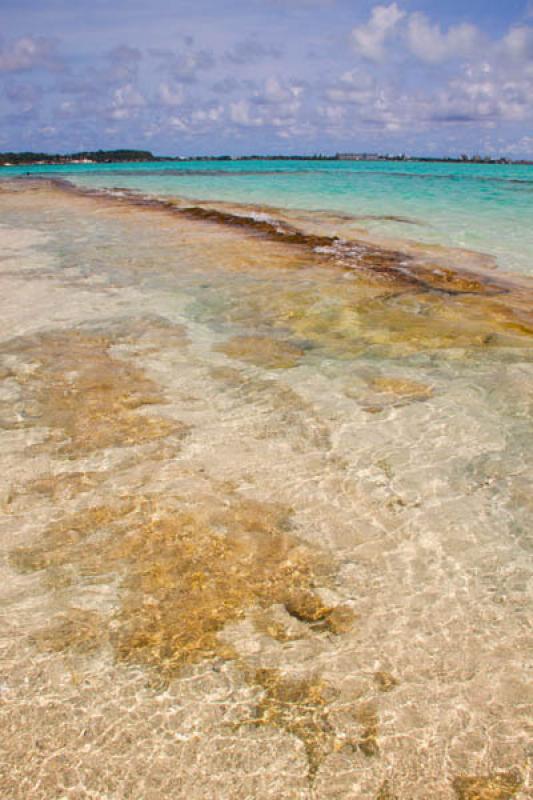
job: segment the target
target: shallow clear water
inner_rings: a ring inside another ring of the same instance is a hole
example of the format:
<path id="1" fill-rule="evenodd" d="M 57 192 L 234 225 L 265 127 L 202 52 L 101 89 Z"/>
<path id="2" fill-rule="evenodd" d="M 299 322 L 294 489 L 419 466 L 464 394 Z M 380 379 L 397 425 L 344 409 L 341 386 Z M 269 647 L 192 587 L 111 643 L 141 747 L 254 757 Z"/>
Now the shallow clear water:
<path id="1" fill-rule="evenodd" d="M 5 168 L 0 174 L 7 177 L 28 171 L 32 174 L 57 174 L 70 179 L 83 186 L 110 187 L 121 186 L 145 192 L 291 208 L 335 211 L 360 217 L 360 226 L 377 235 L 470 249 L 494 256 L 500 268 L 533 274 L 533 167 L 517 165 L 488 165 L 400 162 L 355 162 L 273 161 L 201 162 L 166 162 L 155 164 L 82 165 L 58 167 Z M 390 216 L 405 218 L 400 220 L 383 219 Z"/>
<path id="2" fill-rule="evenodd" d="M 85 196 L 42 182 L 0 185 L 1 356 L 0 361 L 0 613 L 0 751 L 0 796 L 16 800 L 127 800 L 131 798 L 237 800 L 527 800 L 531 795 L 531 515 L 533 358 L 530 281 L 517 284 L 449 275 L 442 288 L 437 274 L 381 269 L 388 256 L 374 251 L 363 269 L 343 268 L 336 256 L 252 230 L 190 218 L 163 206 L 138 206 L 128 197 Z"/>

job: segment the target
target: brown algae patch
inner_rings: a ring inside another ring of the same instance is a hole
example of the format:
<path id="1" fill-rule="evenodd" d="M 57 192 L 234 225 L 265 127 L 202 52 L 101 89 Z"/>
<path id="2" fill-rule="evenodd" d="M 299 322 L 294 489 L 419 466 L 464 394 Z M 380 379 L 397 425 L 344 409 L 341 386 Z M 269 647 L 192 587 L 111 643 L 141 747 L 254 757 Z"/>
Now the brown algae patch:
<path id="1" fill-rule="evenodd" d="M 328 754 L 345 747 L 328 718 L 328 709 L 337 692 L 319 677 L 291 678 L 274 669 L 252 669 L 219 635 L 227 624 L 247 617 L 257 623 L 257 630 L 283 643 L 299 637 L 282 628 L 276 621 L 273 607 L 281 606 L 307 624 L 310 633 L 326 630 L 340 635 L 352 625 L 352 612 L 343 606 L 324 606 L 316 590 L 328 585 L 335 568 L 329 555 L 301 541 L 290 529 L 290 508 L 245 499 L 230 490 L 224 495 L 195 497 L 184 502 L 159 496 L 133 497 L 81 511 L 50 526 L 36 546 L 16 548 L 10 555 L 11 565 L 24 574 L 40 572 L 46 591 L 64 592 L 66 583 L 57 577 L 69 575 L 68 597 L 77 597 L 77 586 L 103 583 L 117 587 L 112 608 L 93 611 L 77 607 L 75 603 L 30 637 L 39 649 L 88 657 L 106 648 L 120 662 L 149 668 L 159 685 L 164 685 L 188 665 L 215 658 L 236 659 L 247 683 L 263 692 L 251 718 L 237 725 L 271 725 L 297 737 L 304 745 L 311 780 Z"/>
<path id="2" fill-rule="evenodd" d="M 87 509 L 66 517 L 46 530 L 40 542 L 32 546 L 15 548 L 10 555 L 10 562 L 14 568 L 23 573 L 28 573 L 71 565 L 73 566 L 86 564 L 89 558 L 93 557 L 99 560 L 100 554 L 91 548 L 87 543 L 91 535 L 103 530 L 109 530 L 110 526 L 126 517 L 136 509 L 135 501 L 127 499 L 108 506 L 99 506 Z"/>
<path id="3" fill-rule="evenodd" d="M 325 629 L 337 634 L 348 632 L 353 626 L 355 619 L 355 615 L 349 607 L 340 605 L 333 607 L 324 605 L 317 594 L 308 590 L 297 589 L 290 592 L 285 604 L 285 608 L 289 614 L 298 620 L 312 625 L 316 629 Z"/>
<path id="4" fill-rule="evenodd" d="M 306 545 L 288 530 L 288 510 L 279 506 L 260 503 L 233 495 L 220 500 L 201 499 L 192 510 L 171 507 L 167 499 L 155 497 L 133 498 L 80 512 L 50 527 L 36 546 L 18 548 L 11 553 L 11 565 L 23 573 L 44 571 L 43 579 L 67 569 L 73 581 L 114 582 L 119 586 L 119 608 L 108 615 L 105 622 L 116 657 L 120 660 L 157 669 L 166 679 L 172 677 L 185 665 L 216 656 L 231 657 L 232 653 L 217 637 L 226 624 L 244 617 L 249 610 L 287 604 L 296 592 L 306 592 L 313 596 L 316 587 L 326 585 L 333 568 L 330 560 L 325 554 Z M 60 619 L 60 639 L 66 648 L 70 646 L 68 633 Z M 73 628 L 72 645 L 77 646 Z"/>
<path id="5" fill-rule="evenodd" d="M 245 674 L 249 683 L 262 689 L 264 693 L 255 708 L 253 718 L 242 723 L 256 726 L 269 725 L 296 736 L 303 743 L 307 757 L 309 778 L 312 782 L 323 761 L 333 752 L 359 750 L 367 756 L 376 756 L 379 752 L 377 740 L 379 723 L 377 712 L 373 705 L 367 704 L 355 709 L 353 715 L 362 732 L 357 740 L 339 734 L 330 711 L 339 693 L 334 687 L 318 675 L 303 678 L 284 675 L 279 669 L 263 668 L 252 672 L 245 668 Z"/>
<path id="6" fill-rule="evenodd" d="M 374 680 L 377 685 L 378 689 L 382 692 L 388 692 L 394 689 L 398 684 L 398 679 L 393 676 L 390 672 L 386 671 L 378 671 L 374 673 Z"/>
<path id="7" fill-rule="evenodd" d="M 231 358 L 242 360 L 267 369 L 284 369 L 296 366 L 304 354 L 304 350 L 293 343 L 262 336 L 235 336 L 216 348 Z"/>
<path id="8" fill-rule="evenodd" d="M 369 703 L 363 705 L 357 709 L 354 714 L 355 718 L 362 728 L 360 739 L 352 744 L 367 756 L 372 757 L 379 754 L 378 736 L 379 730 L 379 720 L 377 711 L 373 704 Z"/>
<path id="9" fill-rule="evenodd" d="M 385 780 L 381 786 L 376 796 L 375 800 L 399 800 L 398 795 L 394 794 L 391 788 L 389 781 Z"/>
<path id="10" fill-rule="evenodd" d="M 137 408 L 164 403 L 164 398 L 156 384 L 146 376 L 142 370 L 127 361 L 113 356 L 110 351 L 111 346 L 120 342 L 120 338 L 89 331 L 67 330 L 18 339 L 7 344 L 4 352 L 17 358 L 19 365 L 17 377 L 20 393 L 18 420 L 11 427 L 41 426 L 49 428 L 59 444 L 59 450 L 73 457 L 103 448 L 140 444 L 173 435 L 182 438 L 187 432 L 186 426 L 178 422 L 158 416 L 148 416 L 137 413 Z"/>
<path id="11" fill-rule="evenodd" d="M 355 272 L 352 281 L 341 280 L 323 270 L 320 274 L 321 288 L 309 282 L 295 287 L 291 280 L 285 287 L 275 282 L 240 293 L 233 301 L 229 300 L 225 315 L 229 321 L 248 326 L 250 330 L 268 327 L 273 331 L 270 341 L 305 342 L 305 351 L 312 347 L 318 356 L 322 353 L 352 360 L 364 354 L 372 353 L 379 356 L 401 356 L 422 351 L 454 351 L 458 348 L 490 352 L 492 358 L 500 351 L 505 358 L 509 347 L 530 348 L 532 327 L 517 318 L 518 310 L 513 308 L 514 296 L 485 297 L 478 295 L 447 296 L 418 288 L 408 291 L 403 287 L 384 285 L 374 275 L 368 276 Z M 241 336 L 222 344 L 220 348 L 232 357 L 275 368 L 276 360 L 262 336 Z"/>
<path id="12" fill-rule="evenodd" d="M 351 715 L 357 723 L 360 730 L 359 738 L 347 737 L 339 732 L 331 711 L 339 693 L 337 689 L 318 675 L 300 678 L 286 675 L 276 668 L 262 668 L 254 671 L 244 668 L 245 675 L 250 685 L 260 687 L 264 693 L 255 708 L 253 718 L 239 723 L 257 726 L 269 725 L 285 731 L 300 739 L 304 746 L 308 764 L 308 777 L 313 781 L 323 761 L 334 752 L 362 752 L 365 756 L 372 757 L 379 754 L 378 737 L 379 719 L 374 704 L 365 704 L 352 710 Z"/>
<path id="13" fill-rule="evenodd" d="M 467 270 L 453 269 L 437 264 L 425 264 L 415 264 L 413 271 L 415 276 L 429 288 L 451 294 L 497 295 L 504 293 L 508 290 L 491 276 L 483 275 L 477 275 Z"/>
<path id="14" fill-rule="evenodd" d="M 377 376 L 368 380 L 369 393 L 362 397 L 362 409 L 369 413 L 379 413 L 387 409 L 401 407 L 412 403 L 426 401 L 433 397 L 434 392 L 432 386 L 410 379 L 390 376 Z M 359 395 L 348 388 L 347 395 L 359 399 Z"/>
<path id="15" fill-rule="evenodd" d="M 91 654 L 100 649 L 106 637 L 106 628 L 102 615 L 95 611 L 76 608 L 72 608 L 57 617 L 51 626 L 33 636 L 33 640 L 40 649 L 55 652 L 60 652 L 68 649 L 77 654 Z"/>
<path id="16" fill-rule="evenodd" d="M 9 511 L 14 503 L 21 500 L 26 504 L 32 500 L 37 501 L 48 501 L 54 503 L 61 503 L 82 494 L 92 491 L 106 481 L 110 477 L 104 472 L 86 471 L 88 472 L 75 471 L 71 472 L 62 472 L 54 474 L 46 474 L 32 480 L 27 481 L 16 486 L 10 490 L 3 504 L 4 509 Z"/>
<path id="17" fill-rule="evenodd" d="M 378 393 L 397 398 L 413 401 L 429 399 L 433 394 L 433 390 L 431 386 L 415 381 L 403 378 L 387 377 L 381 376 L 371 379 L 370 384 L 371 388 Z"/>
<path id="18" fill-rule="evenodd" d="M 278 217 L 285 215 L 277 209 L 278 218 L 258 218 L 257 213 L 249 214 L 235 211 L 235 206 L 221 203 L 188 205 L 185 201 L 174 199 L 162 199 L 126 190 L 119 197 L 102 190 L 83 189 L 65 181 L 54 179 L 49 182 L 65 191 L 86 197 L 92 196 L 100 202 L 104 197 L 107 203 L 125 207 L 130 206 L 177 215 L 187 219 L 240 229 L 247 234 L 257 235 L 264 239 L 307 250 L 324 262 L 332 262 L 338 266 L 361 269 L 390 282 L 412 289 L 420 289 L 452 295 L 495 295 L 504 293 L 508 290 L 503 282 L 484 274 L 478 274 L 465 269 L 453 269 L 443 264 L 419 263 L 411 254 L 388 247 L 384 247 L 361 240 L 341 241 L 338 236 L 304 229 Z"/>
<path id="19" fill-rule="evenodd" d="M 491 775 L 482 777 L 470 776 L 459 776 L 454 779 L 453 786 L 455 792 L 459 800 L 510 800 L 522 786 L 522 780 L 519 774 L 513 770 L 508 772 L 498 772 Z"/>
<path id="20" fill-rule="evenodd" d="M 323 760 L 338 747 L 335 731 L 328 718 L 328 706 L 334 698 L 335 692 L 331 686 L 319 678 L 301 679 L 284 677 L 277 669 L 259 669 L 250 678 L 250 682 L 264 689 L 264 695 L 256 707 L 254 719 L 250 721 L 254 726 L 269 725 L 283 730 L 297 737 L 304 744 L 309 770 L 309 777 L 313 779 Z"/>

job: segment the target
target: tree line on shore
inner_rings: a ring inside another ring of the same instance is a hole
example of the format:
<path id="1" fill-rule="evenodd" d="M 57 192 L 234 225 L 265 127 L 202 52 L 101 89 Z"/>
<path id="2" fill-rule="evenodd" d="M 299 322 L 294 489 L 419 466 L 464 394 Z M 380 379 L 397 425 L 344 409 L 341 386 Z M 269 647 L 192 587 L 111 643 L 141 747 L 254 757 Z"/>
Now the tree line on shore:
<path id="1" fill-rule="evenodd" d="M 67 154 L 55 154 L 32 152 L 8 152 L 0 153 L 0 166 L 51 165 L 86 163 L 101 163 L 182 161 L 238 161 L 261 160 L 290 160 L 323 161 L 341 160 L 352 161 L 416 161 L 427 162 L 500 164 L 504 163 L 525 164 L 532 164 L 533 162 L 525 160 L 512 160 L 505 158 L 482 157 L 478 155 L 470 156 L 464 154 L 459 157 L 434 157 L 356 153 L 338 153 L 334 155 L 317 154 L 311 155 L 294 154 L 290 155 L 253 155 L 233 156 L 227 155 L 209 156 L 203 155 L 183 157 L 155 156 L 151 151 L 130 149 L 83 151 Z"/>
<path id="2" fill-rule="evenodd" d="M 8 164 L 16 166 L 44 163 L 48 164 L 77 163 L 75 162 L 112 163 L 124 161 L 132 162 L 139 161 L 148 161 L 159 160 L 150 151 L 122 149 L 107 151 L 85 151 L 69 154 L 55 154 L 28 152 L 10 152 L 0 153 L 0 164 Z"/>

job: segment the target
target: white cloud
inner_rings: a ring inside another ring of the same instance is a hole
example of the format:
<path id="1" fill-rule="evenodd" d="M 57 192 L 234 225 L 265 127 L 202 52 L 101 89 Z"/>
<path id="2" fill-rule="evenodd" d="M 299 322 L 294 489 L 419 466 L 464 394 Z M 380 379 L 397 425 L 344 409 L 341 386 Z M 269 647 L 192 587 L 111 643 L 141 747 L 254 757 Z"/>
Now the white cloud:
<path id="1" fill-rule="evenodd" d="M 112 97 L 112 103 L 109 112 L 110 117 L 115 120 L 126 119 L 136 116 L 140 108 L 145 105 L 146 101 L 134 85 L 127 84 L 114 90 Z"/>
<path id="2" fill-rule="evenodd" d="M 171 128 L 180 131 L 184 132 L 188 132 L 188 126 L 182 118 L 178 116 L 173 116 L 168 119 L 168 123 Z"/>
<path id="3" fill-rule="evenodd" d="M 256 127 L 264 125 L 264 119 L 261 115 L 255 114 L 253 112 L 248 101 L 243 99 L 230 104 L 230 120 L 240 126 L 249 127 Z"/>
<path id="4" fill-rule="evenodd" d="M 450 27 L 447 32 L 443 32 L 438 24 L 432 24 L 424 14 L 416 13 L 409 16 L 407 28 L 407 40 L 410 51 L 420 60 L 430 63 L 438 63 L 453 58 L 474 54 L 481 45 L 482 39 L 480 31 L 473 25 L 465 23 Z"/>
<path id="5" fill-rule="evenodd" d="M 528 26 L 517 26 L 512 28 L 504 37 L 502 43 L 502 47 L 504 54 L 514 60 L 523 61 L 533 61 L 533 28 Z"/>
<path id="6" fill-rule="evenodd" d="M 386 42 L 393 34 L 399 23 L 405 16 L 405 12 L 395 2 L 387 6 L 383 5 L 374 6 L 370 19 L 367 24 L 352 28 L 351 36 L 352 43 L 356 51 L 366 58 L 373 61 L 382 61 L 386 54 L 385 47 Z"/>
<path id="7" fill-rule="evenodd" d="M 216 106 L 204 109 L 199 109 L 192 112 L 191 117 L 191 122 L 198 124 L 217 122 L 221 117 L 224 110 L 222 105 Z"/>
<path id="8" fill-rule="evenodd" d="M 352 70 L 341 75 L 339 82 L 335 85 L 328 88 L 325 93 L 328 100 L 334 103 L 347 104 L 356 104 L 361 105 L 369 102 L 375 95 L 377 88 L 376 78 L 367 72 L 360 70 Z"/>
<path id="9" fill-rule="evenodd" d="M 497 131 L 493 142 L 515 141 L 517 152 L 524 152 L 533 121 L 533 29 L 524 16 L 492 38 L 483 28 L 466 22 L 446 28 L 438 16 L 416 12 L 416 0 L 378 0 L 366 18 L 345 37 L 344 51 L 330 31 L 313 32 L 310 42 L 294 40 L 298 47 L 277 51 L 258 33 L 249 32 L 229 43 L 222 33 L 200 40 L 181 35 L 175 48 L 157 51 L 122 45 L 107 53 L 77 54 L 57 78 L 50 71 L 60 65 L 53 40 L 27 36 L 0 47 L 0 68 L 6 75 L 0 99 L 7 111 L 4 124 L 16 130 L 31 130 L 37 143 L 39 126 L 61 121 L 64 132 L 77 136 L 78 126 L 97 141 L 106 130 L 125 140 L 136 132 L 153 138 L 156 150 L 184 138 L 207 147 L 228 147 L 238 139 L 251 145 L 287 140 L 298 151 L 306 139 L 326 148 L 333 142 L 353 143 L 358 131 L 366 149 L 381 142 L 397 140 L 403 148 L 415 139 L 420 142 L 463 141 L 488 142 L 492 125 Z M 327 50 L 330 62 L 308 56 L 311 42 Z M 15 75 L 32 69 L 47 69 L 49 74 Z"/>
<path id="10" fill-rule="evenodd" d="M 202 71 L 210 70 L 215 64 L 215 59 L 213 54 L 210 50 L 204 49 L 195 50 L 191 48 L 189 44 L 185 43 L 180 50 L 176 52 L 168 50 L 154 50 L 150 51 L 151 55 L 160 60 L 160 68 L 173 78 L 179 81 L 190 83 L 196 81 Z"/>
<path id="11" fill-rule="evenodd" d="M 60 63 L 56 53 L 56 43 L 50 38 L 26 36 L 18 39 L 0 48 L 0 72 L 14 72 L 30 70 L 39 67 L 43 67 L 51 69 L 57 69 Z"/>
<path id="12" fill-rule="evenodd" d="M 525 136 L 518 140 L 503 146 L 502 151 L 512 156 L 516 156 L 516 155 L 524 157 L 533 158 L 533 136 Z"/>
<path id="13" fill-rule="evenodd" d="M 277 104 L 291 102 L 301 94 L 303 87 L 296 85 L 286 85 L 281 83 L 277 77 L 270 77 L 265 80 L 263 91 L 256 93 L 254 101 L 265 104 Z"/>
<path id="14" fill-rule="evenodd" d="M 167 82 L 163 82 L 159 84 L 158 93 L 158 99 L 163 106 L 172 107 L 178 106 L 183 104 L 185 100 L 185 94 L 184 87 L 180 84 L 171 84 Z"/>

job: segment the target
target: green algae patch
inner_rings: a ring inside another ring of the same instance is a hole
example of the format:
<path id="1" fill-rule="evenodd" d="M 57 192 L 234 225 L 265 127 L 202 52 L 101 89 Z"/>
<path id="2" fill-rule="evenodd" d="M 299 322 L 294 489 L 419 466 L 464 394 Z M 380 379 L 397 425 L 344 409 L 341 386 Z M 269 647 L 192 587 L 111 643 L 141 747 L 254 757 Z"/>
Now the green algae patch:
<path id="1" fill-rule="evenodd" d="M 522 780 L 518 773 L 514 771 L 507 772 L 498 772 L 491 775 L 481 777 L 460 775 L 453 780 L 453 787 L 458 799 L 459 800 L 511 800 L 522 785 Z"/>
<path id="2" fill-rule="evenodd" d="M 231 358 L 244 361 L 269 369 L 286 369 L 296 366 L 304 354 L 304 350 L 291 342 L 260 336 L 235 336 L 216 348 Z"/>

